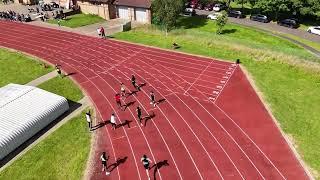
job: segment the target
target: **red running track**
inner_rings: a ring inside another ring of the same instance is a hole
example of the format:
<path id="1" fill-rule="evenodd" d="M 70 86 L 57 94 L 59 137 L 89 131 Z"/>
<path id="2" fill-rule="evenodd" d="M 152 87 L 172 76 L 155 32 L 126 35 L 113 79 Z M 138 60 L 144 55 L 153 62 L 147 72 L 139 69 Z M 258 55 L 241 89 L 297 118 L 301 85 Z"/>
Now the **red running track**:
<path id="1" fill-rule="evenodd" d="M 104 40 L 72 33 L 23 24 L 0 21 L 0 46 L 16 49 L 36 56 L 54 64 L 61 64 L 63 70 L 71 76 L 91 98 L 97 110 L 100 122 L 108 120 L 111 113 L 115 112 L 118 121 L 122 126 L 113 131 L 109 124 L 96 130 L 97 135 L 96 150 L 93 155 L 95 160 L 90 179 L 122 179 L 134 180 L 147 179 L 145 171 L 140 161 L 143 154 L 147 154 L 156 165 L 149 171 L 152 179 L 169 180 L 183 179 L 188 180 L 211 179 L 308 179 L 307 175 L 289 147 L 239 66 L 231 63 L 183 54 L 111 40 Z M 114 101 L 114 94 L 120 90 L 120 82 L 124 82 L 128 89 L 132 89 L 129 78 L 132 74 L 136 75 L 138 83 L 146 83 L 140 92 L 125 99 L 126 103 L 134 103 L 123 112 L 118 109 Z M 107 176 L 102 172 L 99 158 L 101 151 L 106 151 L 110 156 L 108 163 L 111 175 Z M 146 126 L 140 126 L 135 111 L 137 105 L 141 105 L 144 116 L 151 116 L 146 122 Z M 152 89 L 158 99 L 164 99 L 156 108 L 150 107 L 148 95 Z"/>

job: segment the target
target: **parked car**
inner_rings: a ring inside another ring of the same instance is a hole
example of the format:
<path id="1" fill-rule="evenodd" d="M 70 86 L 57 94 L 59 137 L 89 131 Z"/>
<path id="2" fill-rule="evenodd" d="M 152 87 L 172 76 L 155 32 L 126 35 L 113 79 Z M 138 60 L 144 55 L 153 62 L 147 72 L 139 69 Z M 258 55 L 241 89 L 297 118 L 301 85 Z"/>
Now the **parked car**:
<path id="1" fill-rule="evenodd" d="M 222 10 L 226 9 L 226 5 L 218 3 L 214 5 L 213 10 L 217 12 L 218 12 Z"/>
<path id="2" fill-rule="evenodd" d="M 312 26 L 308 28 L 307 31 L 308 32 L 313 34 L 320 35 L 320 26 Z"/>
<path id="3" fill-rule="evenodd" d="M 204 9 L 204 10 L 208 11 L 212 11 L 213 9 L 214 3 L 210 3 L 206 5 Z"/>
<path id="4" fill-rule="evenodd" d="M 250 16 L 250 20 L 257 21 L 265 23 L 268 23 L 270 21 L 267 16 L 259 14 L 254 14 Z"/>
<path id="5" fill-rule="evenodd" d="M 241 11 L 231 10 L 228 12 L 228 16 L 231 17 L 239 18 L 243 18 L 245 16 L 243 16 Z"/>
<path id="6" fill-rule="evenodd" d="M 277 22 L 277 24 L 281 26 L 283 26 L 291 28 L 298 28 L 299 26 L 299 24 L 297 20 L 295 19 L 284 19 Z"/>
<path id="7" fill-rule="evenodd" d="M 186 16 L 194 16 L 196 13 L 195 9 L 191 8 L 186 8 L 183 14 L 181 15 Z"/>
<path id="8" fill-rule="evenodd" d="M 216 12 L 218 13 L 213 13 L 208 15 L 207 18 L 213 20 L 215 20 L 219 17 L 217 16 L 221 16 L 223 14 Z"/>

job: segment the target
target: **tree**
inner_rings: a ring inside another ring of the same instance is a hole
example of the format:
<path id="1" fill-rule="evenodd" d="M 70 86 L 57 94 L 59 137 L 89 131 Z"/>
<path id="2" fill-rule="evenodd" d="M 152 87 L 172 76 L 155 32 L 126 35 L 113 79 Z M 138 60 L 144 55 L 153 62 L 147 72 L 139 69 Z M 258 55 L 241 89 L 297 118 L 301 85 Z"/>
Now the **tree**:
<path id="1" fill-rule="evenodd" d="M 228 19 L 227 14 L 226 10 L 225 12 L 224 10 L 221 15 L 217 17 L 216 23 L 218 27 L 216 33 L 218 34 L 222 34 L 222 30 L 223 28 L 226 24 Z"/>
<path id="2" fill-rule="evenodd" d="M 163 28 L 165 29 L 166 34 L 167 36 L 168 31 L 172 30 L 175 26 L 180 13 L 184 10 L 184 6 L 185 0 L 153 0 L 152 3 L 152 7 L 153 13 L 154 19 L 153 17 L 154 23 L 155 23 L 159 25 Z"/>

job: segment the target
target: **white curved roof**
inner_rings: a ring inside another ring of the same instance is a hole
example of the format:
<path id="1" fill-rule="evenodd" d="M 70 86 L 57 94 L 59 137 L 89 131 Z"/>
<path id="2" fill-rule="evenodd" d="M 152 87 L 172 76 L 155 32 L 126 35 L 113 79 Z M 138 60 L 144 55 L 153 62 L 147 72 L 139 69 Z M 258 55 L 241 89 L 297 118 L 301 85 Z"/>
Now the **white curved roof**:
<path id="1" fill-rule="evenodd" d="M 14 84 L 10 84 L 1 88 L 0 89 L 0 160 L 38 132 L 69 109 L 68 103 L 65 98 L 35 87 Z"/>

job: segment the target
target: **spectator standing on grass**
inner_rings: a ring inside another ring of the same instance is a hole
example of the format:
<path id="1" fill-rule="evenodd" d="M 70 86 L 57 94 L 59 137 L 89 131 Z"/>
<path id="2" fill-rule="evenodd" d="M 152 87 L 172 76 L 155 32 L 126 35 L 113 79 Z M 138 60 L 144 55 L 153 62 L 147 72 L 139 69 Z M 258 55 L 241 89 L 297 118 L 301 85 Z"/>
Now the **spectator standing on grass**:
<path id="1" fill-rule="evenodd" d="M 116 118 L 113 112 L 110 119 L 110 120 L 112 127 L 113 131 L 114 130 L 116 129 Z"/>
<path id="2" fill-rule="evenodd" d="M 142 155 L 144 156 L 141 158 L 141 161 L 143 165 L 146 170 L 147 176 L 149 180 L 150 180 L 150 178 L 148 170 L 150 170 L 150 163 L 152 163 L 152 162 L 146 155 Z"/>
<path id="3" fill-rule="evenodd" d="M 142 121 L 142 114 L 141 109 L 138 105 L 136 109 L 138 120 L 139 118 L 140 125 L 143 126 Z"/>
<path id="4" fill-rule="evenodd" d="M 102 171 L 106 171 L 106 175 L 109 175 L 111 173 L 107 171 L 107 162 L 109 158 L 109 156 L 107 157 L 105 152 L 103 152 L 101 156 L 100 155 L 100 159 L 102 164 Z"/>
<path id="5" fill-rule="evenodd" d="M 150 104 L 152 104 L 155 108 L 156 104 L 155 96 L 152 90 L 150 93 Z"/>
<path id="6" fill-rule="evenodd" d="M 92 120 L 90 111 L 89 111 L 85 114 L 86 118 L 86 119 L 88 123 L 89 130 L 91 131 L 92 127 Z"/>
<path id="7" fill-rule="evenodd" d="M 63 78 L 63 76 L 60 68 L 61 66 L 62 65 L 57 65 L 56 63 L 55 67 L 57 72 L 59 76 Z"/>

